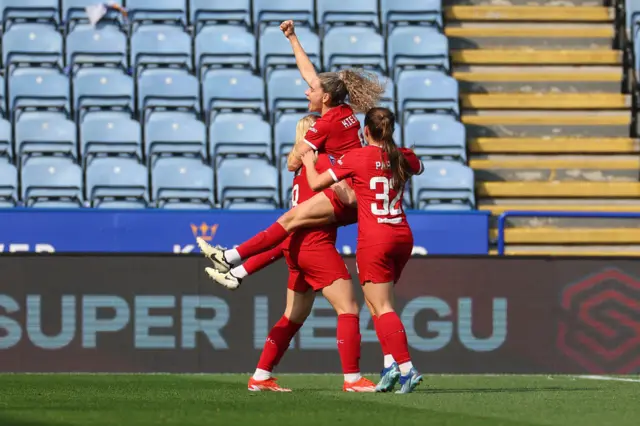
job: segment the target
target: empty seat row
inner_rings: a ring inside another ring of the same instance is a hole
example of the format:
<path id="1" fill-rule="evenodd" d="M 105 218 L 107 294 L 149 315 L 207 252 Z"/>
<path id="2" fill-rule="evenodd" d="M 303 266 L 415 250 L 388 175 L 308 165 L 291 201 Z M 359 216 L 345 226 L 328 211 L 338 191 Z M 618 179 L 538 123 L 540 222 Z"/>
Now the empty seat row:
<path id="1" fill-rule="evenodd" d="M 300 24 L 315 27 L 318 22 L 324 29 L 337 25 L 351 24 L 385 28 L 408 23 L 425 23 L 442 26 L 441 0 L 350 0 L 346 2 L 342 0 L 136 0 L 117 0 L 112 3 L 125 6 L 128 11 L 128 21 L 134 26 L 143 21 L 174 22 L 184 26 L 195 25 L 197 30 L 204 23 L 240 23 L 248 27 L 254 26 L 258 29 L 267 25 L 289 19 L 293 19 Z M 85 7 L 95 5 L 96 0 L 3 0 L 1 7 L 6 25 L 18 20 L 28 19 L 49 21 L 59 25 L 61 22 L 72 23 L 86 20 Z"/>
<path id="2" fill-rule="evenodd" d="M 38 63 L 62 68 L 66 66 L 73 71 L 82 66 L 111 65 L 127 69 L 131 67 L 138 73 L 144 68 L 162 66 L 182 67 L 201 76 L 206 69 L 234 66 L 267 73 L 275 68 L 296 66 L 288 41 L 277 28 L 270 28 L 261 35 L 257 44 L 253 35 L 242 28 L 231 26 L 208 26 L 197 35 L 192 49 L 192 37 L 182 29 L 166 25 L 149 25 L 142 27 L 131 35 L 129 51 L 127 36 L 113 25 L 97 29 L 89 25 L 77 26 L 65 39 L 59 32 L 48 26 L 36 23 L 15 25 L 2 37 L 2 61 L 10 73 L 17 65 Z M 387 40 L 369 28 L 347 27 L 333 29 L 324 36 L 322 52 L 319 37 L 308 29 L 298 29 L 298 36 L 315 66 L 320 69 L 334 70 L 349 66 L 362 66 L 395 76 L 406 68 L 431 67 L 449 70 L 448 39 L 437 30 L 427 27 L 403 27 L 393 31 Z"/>
<path id="3" fill-rule="evenodd" d="M 227 160 L 217 170 L 214 183 L 214 170 L 196 159 L 170 158 L 159 160 L 150 170 L 134 160 L 115 158 L 98 159 L 91 163 L 86 170 L 66 159 L 44 157 L 32 161 L 21 169 L 19 173 L 13 165 L 0 163 L 0 207 L 13 207 L 20 199 L 26 207 L 77 207 L 86 206 L 106 208 L 143 208 L 153 206 L 167 208 L 210 209 L 218 204 L 221 208 L 238 209 L 273 209 L 281 206 L 281 193 L 290 193 L 293 174 L 284 170 L 280 173 L 276 168 L 258 160 L 244 159 Z M 410 194 L 405 194 L 405 198 L 413 197 L 416 206 L 421 209 L 472 209 L 475 204 L 473 192 L 473 171 L 468 167 L 459 163 L 444 161 L 425 162 L 425 173 L 412 179 Z M 282 195 L 284 203 L 289 201 Z"/>

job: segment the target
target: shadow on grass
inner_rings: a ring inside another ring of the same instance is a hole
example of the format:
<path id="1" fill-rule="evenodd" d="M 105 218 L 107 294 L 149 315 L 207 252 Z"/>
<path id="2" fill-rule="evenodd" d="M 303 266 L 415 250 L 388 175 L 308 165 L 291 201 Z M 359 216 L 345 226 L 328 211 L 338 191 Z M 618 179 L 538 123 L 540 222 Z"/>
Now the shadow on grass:
<path id="1" fill-rule="evenodd" d="M 458 389 L 431 389 L 424 387 L 416 390 L 416 392 L 422 393 L 443 394 L 463 394 L 467 393 L 471 394 L 492 393 L 517 393 L 540 392 L 564 392 L 587 391 L 600 391 L 600 388 L 577 388 L 555 387 L 540 387 L 518 388 L 470 388 L 466 389 L 462 388 Z"/>
<path id="2" fill-rule="evenodd" d="M 68 426 L 67 424 L 58 422 L 48 421 L 21 420 L 4 415 L 0 414 L 0 425 L 3 426 Z"/>

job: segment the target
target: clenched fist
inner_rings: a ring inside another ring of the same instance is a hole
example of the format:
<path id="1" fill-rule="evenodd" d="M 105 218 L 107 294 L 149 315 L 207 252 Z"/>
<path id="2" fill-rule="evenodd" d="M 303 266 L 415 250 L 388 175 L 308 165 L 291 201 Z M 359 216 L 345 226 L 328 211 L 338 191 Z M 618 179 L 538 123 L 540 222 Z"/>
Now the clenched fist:
<path id="1" fill-rule="evenodd" d="M 284 35 L 288 38 L 295 34 L 294 27 L 294 23 L 292 20 L 288 20 L 281 23 L 280 28 Z"/>

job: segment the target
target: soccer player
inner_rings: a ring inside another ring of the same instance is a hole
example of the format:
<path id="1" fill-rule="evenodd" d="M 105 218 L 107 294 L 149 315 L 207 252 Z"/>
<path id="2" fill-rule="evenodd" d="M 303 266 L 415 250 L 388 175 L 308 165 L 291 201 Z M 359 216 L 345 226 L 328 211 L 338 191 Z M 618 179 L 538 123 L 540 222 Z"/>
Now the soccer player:
<path id="1" fill-rule="evenodd" d="M 399 379 L 401 388 L 397 393 L 411 393 L 423 378 L 413 366 L 410 357 L 405 329 L 393 306 L 393 289 L 411 255 L 413 244 L 413 236 L 402 207 L 402 201 L 405 184 L 411 175 L 423 173 L 423 164 L 410 149 L 398 149 L 393 140 L 395 116 L 388 108 L 373 108 L 366 114 L 364 134 L 369 146 L 350 152 L 340 159 L 335 166 L 320 174 L 313 166 L 315 159 L 313 153 L 306 153 L 302 158 L 310 187 L 314 190 L 320 190 L 344 179 L 351 177 L 358 204 L 358 239 L 356 253 L 356 262 L 365 297 L 371 304 L 377 316 L 377 326 L 381 335 L 400 369 L 401 375 Z"/>
<path id="2" fill-rule="evenodd" d="M 249 391 L 270 391 L 287 392 L 291 390 L 279 386 L 271 374 L 290 344 L 291 340 L 303 324 L 311 311 L 316 292 L 320 290 L 337 312 L 337 341 L 344 377 L 343 390 L 349 392 L 375 392 L 376 384 L 361 376 L 359 366 L 361 339 L 359 326 L 358 307 L 355 299 L 351 277 L 342 258 L 335 248 L 337 228 L 334 224 L 322 227 L 301 230 L 292 234 L 279 248 L 287 263 L 289 270 L 289 275 L 285 313 L 271 330 L 266 340 L 256 371 L 249 381 L 248 386 Z M 292 204 L 295 210 L 298 201 L 303 201 L 315 195 L 307 183 L 306 167 L 301 167 L 295 174 L 292 192 Z M 322 154 L 317 157 L 317 163 L 310 166 L 323 172 L 333 165 L 328 155 Z M 300 140 L 302 135 L 301 130 L 306 130 L 317 119 L 312 114 L 300 120 L 297 130 Z M 212 268 L 206 268 L 208 273 L 213 276 L 220 273 Z M 273 250 L 273 259 L 279 254 Z M 265 262 L 272 259 L 264 257 Z"/>

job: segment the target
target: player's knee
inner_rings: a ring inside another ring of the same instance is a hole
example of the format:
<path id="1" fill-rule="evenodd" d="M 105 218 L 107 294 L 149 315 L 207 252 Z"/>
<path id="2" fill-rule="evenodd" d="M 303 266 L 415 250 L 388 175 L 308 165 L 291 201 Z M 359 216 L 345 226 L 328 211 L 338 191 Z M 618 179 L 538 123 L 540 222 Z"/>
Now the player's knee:
<path id="1" fill-rule="evenodd" d="M 349 301 L 345 300 L 345 301 L 336 304 L 334 307 L 336 311 L 337 315 L 342 315 L 346 314 L 359 315 L 359 309 L 357 304 L 355 300 L 351 300 Z"/>
<path id="2" fill-rule="evenodd" d="M 296 217 L 295 210 L 297 209 L 290 209 L 281 216 L 277 221 L 284 228 L 289 232 L 290 232 L 295 229 L 291 226 L 295 224 L 295 215 Z"/>

